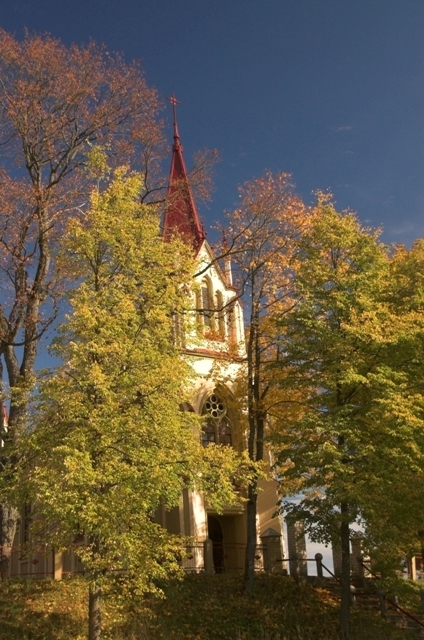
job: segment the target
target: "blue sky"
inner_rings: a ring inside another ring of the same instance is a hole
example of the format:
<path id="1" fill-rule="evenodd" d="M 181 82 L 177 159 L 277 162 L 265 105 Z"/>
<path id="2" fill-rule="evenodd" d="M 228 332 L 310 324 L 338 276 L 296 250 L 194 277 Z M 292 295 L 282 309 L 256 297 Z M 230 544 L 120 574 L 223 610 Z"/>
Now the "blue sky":
<path id="1" fill-rule="evenodd" d="M 204 147 L 217 148 L 222 159 L 215 171 L 215 187 L 212 204 L 200 208 L 206 227 L 222 216 L 223 209 L 231 210 L 237 203 L 237 185 L 260 175 L 267 169 L 291 172 L 298 191 L 308 203 L 317 189 L 332 190 L 338 207 L 355 209 L 364 223 L 384 227 L 384 241 L 409 243 L 416 237 L 424 236 L 424 1 L 418 0 L 74 0 L 1 0 L 0 25 L 20 38 L 25 27 L 34 32 L 49 32 L 67 43 L 85 43 L 92 39 L 105 44 L 109 51 L 122 52 L 128 61 L 140 58 L 149 84 L 156 87 L 163 99 L 173 93 L 179 98 L 178 121 L 188 166 L 193 152 Z M 164 112 L 171 140 L 171 112 L 169 106 Z"/>

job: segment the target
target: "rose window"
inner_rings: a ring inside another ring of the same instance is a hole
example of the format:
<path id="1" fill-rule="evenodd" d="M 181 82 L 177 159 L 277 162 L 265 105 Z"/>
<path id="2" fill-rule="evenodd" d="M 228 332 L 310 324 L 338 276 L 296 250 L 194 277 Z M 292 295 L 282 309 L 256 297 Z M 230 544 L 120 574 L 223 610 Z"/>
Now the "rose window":
<path id="1" fill-rule="evenodd" d="M 213 393 L 205 402 L 205 412 L 215 419 L 220 419 L 224 416 L 226 412 L 226 408 L 224 403 Z"/>

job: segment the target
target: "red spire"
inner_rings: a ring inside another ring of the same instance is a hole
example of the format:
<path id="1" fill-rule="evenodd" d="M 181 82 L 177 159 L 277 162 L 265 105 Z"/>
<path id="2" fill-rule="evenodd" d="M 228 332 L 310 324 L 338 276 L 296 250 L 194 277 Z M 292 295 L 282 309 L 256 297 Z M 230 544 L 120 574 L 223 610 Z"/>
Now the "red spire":
<path id="1" fill-rule="evenodd" d="M 169 239 L 173 234 L 178 233 L 185 239 L 192 244 L 193 248 L 197 254 L 205 238 L 205 233 L 199 217 L 189 184 L 185 165 L 182 153 L 183 150 L 180 141 L 176 119 L 176 104 L 179 104 L 173 94 L 169 99 L 173 107 L 173 111 L 174 121 L 173 125 L 174 131 L 174 140 L 172 158 L 168 189 L 168 202 L 165 213 L 164 222 L 164 238 Z"/>

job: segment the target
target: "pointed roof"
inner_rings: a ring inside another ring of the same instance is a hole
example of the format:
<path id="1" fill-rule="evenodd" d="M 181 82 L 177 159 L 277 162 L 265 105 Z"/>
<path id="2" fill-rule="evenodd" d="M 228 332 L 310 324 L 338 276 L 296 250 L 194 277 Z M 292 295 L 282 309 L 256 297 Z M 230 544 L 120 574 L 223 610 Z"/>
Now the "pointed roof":
<path id="1" fill-rule="evenodd" d="M 281 534 L 279 532 L 272 528 L 269 528 L 259 537 L 264 538 L 281 538 Z"/>
<path id="2" fill-rule="evenodd" d="M 173 106 L 174 124 L 174 139 L 167 197 L 168 202 L 166 208 L 164 220 L 164 239 L 169 239 L 176 233 L 181 235 L 186 240 L 191 243 L 196 254 L 197 254 L 206 236 L 198 214 L 189 183 L 186 169 L 183 157 L 183 150 L 180 141 L 176 119 L 176 111 L 175 107 L 178 103 L 173 95 L 170 99 Z"/>

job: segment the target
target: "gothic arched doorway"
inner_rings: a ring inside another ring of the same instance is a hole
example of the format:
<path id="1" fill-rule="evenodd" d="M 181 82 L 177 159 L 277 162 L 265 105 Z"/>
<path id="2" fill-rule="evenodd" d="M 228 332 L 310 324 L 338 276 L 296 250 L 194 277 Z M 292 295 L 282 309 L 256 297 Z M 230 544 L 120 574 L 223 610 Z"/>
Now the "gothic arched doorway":
<path id="1" fill-rule="evenodd" d="M 212 539 L 213 555 L 213 562 L 215 573 L 224 573 L 224 556 L 223 533 L 222 526 L 218 519 L 212 516 L 208 516 L 208 536 L 211 541 Z"/>

